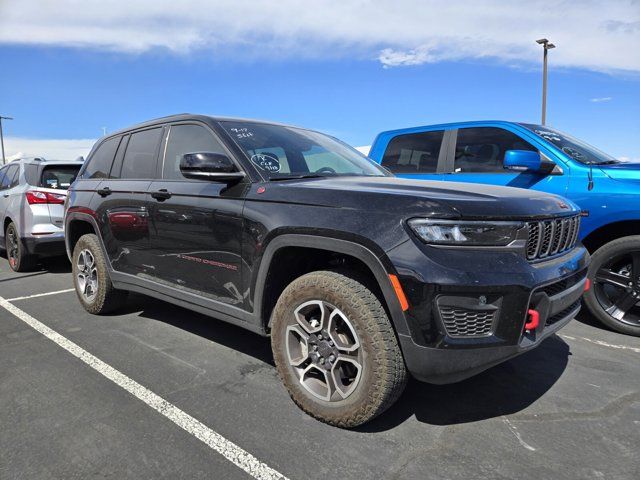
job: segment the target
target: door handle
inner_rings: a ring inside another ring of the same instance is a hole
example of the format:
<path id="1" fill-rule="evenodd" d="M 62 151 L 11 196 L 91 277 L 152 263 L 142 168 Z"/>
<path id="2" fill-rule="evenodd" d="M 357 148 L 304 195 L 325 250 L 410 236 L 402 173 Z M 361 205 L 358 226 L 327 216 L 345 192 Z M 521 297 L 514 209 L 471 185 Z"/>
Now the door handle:
<path id="1" fill-rule="evenodd" d="M 100 196 L 105 197 L 111 194 L 112 192 L 110 188 L 109 187 L 105 187 L 101 189 L 96 190 L 98 191 L 97 192 Z"/>
<path id="2" fill-rule="evenodd" d="M 159 201 L 163 201 L 172 197 L 172 193 L 165 189 L 161 189 L 157 191 L 152 193 L 151 194 L 152 197 Z"/>
<path id="3" fill-rule="evenodd" d="M 4 199 L 5 198 L 7 198 L 11 195 L 9 194 L 3 194 Z"/>

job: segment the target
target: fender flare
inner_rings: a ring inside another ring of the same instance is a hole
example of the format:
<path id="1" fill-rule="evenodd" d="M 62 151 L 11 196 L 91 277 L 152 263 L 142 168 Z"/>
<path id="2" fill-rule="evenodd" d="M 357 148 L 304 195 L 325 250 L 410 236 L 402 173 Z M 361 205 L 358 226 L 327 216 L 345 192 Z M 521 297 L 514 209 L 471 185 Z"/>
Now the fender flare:
<path id="1" fill-rule="evenodd" d="M 389 271 L 384 266 L 382 260 L 369 249 L 363 245 L 346 240 L 323 236 L 300 234 L 282 234 L 270 241 L 264 251 L 256 279 L 254 301 L 254 317 L 266 326 L 270 320 L 262 317 L 263 296 L 267 277 L 274 256 L 280 249 L 288 247 L 304 247 L 340 253 L 351 256 L 361 261 L 370 269 L 382 292 L 394 327 L 398 335 L 409 335 L 409 330 L 406 318 L 389 277 Z"/>
<path id="2" fill-rule="evenodd" d="M 99 227 L 93 212 L 90 213 L 82 211 L 76 211 L 74 212 L 67 212 L 64 222 L 65 236 L 65 250 L 70 261 L 73 261 L 73 252 L 69 246 L 70 235 L 66 234 L 70 231 L 69 227 L 72 220 L 79 220 L 91 224 L 102 248 L 103 252 L 106 252 L 101 235 Z M 108 268 L 111 269 L 110 263 L 108 261 L 107 264 Z"/>

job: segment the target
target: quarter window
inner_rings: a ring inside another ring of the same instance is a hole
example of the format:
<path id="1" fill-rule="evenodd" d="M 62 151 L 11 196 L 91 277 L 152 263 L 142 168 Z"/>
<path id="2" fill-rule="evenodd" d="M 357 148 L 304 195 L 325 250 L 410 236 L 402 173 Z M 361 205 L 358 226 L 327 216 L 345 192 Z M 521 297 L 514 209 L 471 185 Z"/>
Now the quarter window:
<path id="1" fill-rule="evenodd" d="M 137 132 L 132 134 L 127 147 L 123 162 L 120 178 L 125 179 L 153 179 L 156 177 L 157 155 L 158 147 L 162 133 L 162 128 L 156 128 Z"/>
<path id="2" fill-rule="evenodd" d="M 441 130 L 402 135 L 393 138 L 388 145 L 382 160 L 382 165 L 395 173 L 433 173 L 437 172 L 438 160 L 444 135 L 444 131 Z"/>
<path id="3" fill-rule="evenodd" d="M 504 153 L 509 150 L 522 150 L 537 151 L 537 149 L 517 135 L 501 128 L 489 127 L 461 128 L 457 134 L 454 167 L 456 173 L 509 173 L 503 168 Z"/>
<path id="4" fill-rule="evenodd" d="M 226 154 L 220 142 L 213 136 L 211 132 L 204 127 L 199 125 L 175 125 L 170 128 L 168 137 L 166 151 L 163 164 L 163 179 L 184 179 L 179 167 L 181 158 L 185 153 L 205 152 L 209 152 Z"/>
<path id="5" fill-rule="evenodd" d="M 114 137 L 107 140 L 100 144 L 94 153 L 88 160 L 87 166 L 81 178 L 109 178 L 109 174 L 120 138 L 121 137 Z"/>

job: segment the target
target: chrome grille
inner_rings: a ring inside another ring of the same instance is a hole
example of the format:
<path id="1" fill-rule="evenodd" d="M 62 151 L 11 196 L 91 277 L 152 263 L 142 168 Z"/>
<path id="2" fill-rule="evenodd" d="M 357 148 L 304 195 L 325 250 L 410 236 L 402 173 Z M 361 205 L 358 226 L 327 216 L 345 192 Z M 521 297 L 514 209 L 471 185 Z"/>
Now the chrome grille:
<path id="1" fill-rule="evenodd" d="M 571 249 L 575 246 L 577 239 L 580 223 L 580 215 L 575 216 L 527 223 L 528 229 L 528 237 L 526 249 L 527 260 L 535 260 L 553 256 Z"/>

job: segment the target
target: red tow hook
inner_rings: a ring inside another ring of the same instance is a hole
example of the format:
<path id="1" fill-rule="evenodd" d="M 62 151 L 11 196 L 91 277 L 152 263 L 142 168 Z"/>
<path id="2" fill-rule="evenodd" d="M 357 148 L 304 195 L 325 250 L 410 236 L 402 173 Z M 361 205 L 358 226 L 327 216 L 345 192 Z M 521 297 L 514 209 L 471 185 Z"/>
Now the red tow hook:
<path id="1" fill-rule="evenodd" d="M 525 324 L 525 330 L 534 330 L 538 327 L 540 315 L 538 311 L 534 309 L 529 309 L 528 312 L 529 317 L 529 321 Z"/>
<path id="2" fill-rule="evenodd" d="M 585 281 L 585 285 L 584 290 L 585 292 L 590 290 L 591 286 L 591 281 L 588 277 Z"/>

